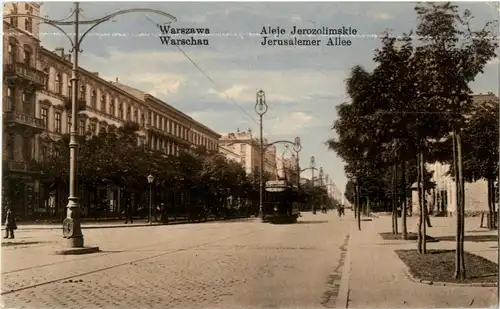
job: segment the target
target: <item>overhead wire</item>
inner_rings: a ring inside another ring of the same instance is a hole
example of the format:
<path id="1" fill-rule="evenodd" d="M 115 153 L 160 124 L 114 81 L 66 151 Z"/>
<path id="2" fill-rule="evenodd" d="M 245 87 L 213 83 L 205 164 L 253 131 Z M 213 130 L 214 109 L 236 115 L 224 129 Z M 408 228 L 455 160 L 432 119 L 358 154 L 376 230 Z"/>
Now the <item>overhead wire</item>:
<path id="1" fill-rule="evenodd" d="M 251 116 L 246 110 L 242 108 L 240 104 L 239 104 L 220 87 L 210 75 L 203 70 L 182 48 L 177 45 L 175 45 L 176 47 L 192 65 L 216 87 L 216 90 L 223 94 L 237 107 L 247 116 L 255 123 L 258 124 L 254 117 Z M 152 23 L 156 25 L 150 18 L 146 15 L 146 18 Z"/>

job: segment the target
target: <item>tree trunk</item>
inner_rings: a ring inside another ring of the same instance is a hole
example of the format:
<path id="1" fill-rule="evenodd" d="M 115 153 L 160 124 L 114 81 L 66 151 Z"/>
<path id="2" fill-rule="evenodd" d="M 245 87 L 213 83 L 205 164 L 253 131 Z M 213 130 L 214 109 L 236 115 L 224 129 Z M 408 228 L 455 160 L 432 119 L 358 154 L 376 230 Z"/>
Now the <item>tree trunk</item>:
<path id="1" fill-rule="evenodd" d="M 490 178 L 487 179 L 488 185 L 488 209 L 489 213 L 488 228 L 491 229 L 495 229 L 496 225 L 495 214 L 495 205 L 494 180 Z"/>
<path id="2" fill-rule="evenodd" d="M 360 192 L 359 187 L 360 189 L 359 182 L 356 186 L 356 193 L 357 191 L 356 198 L 356 202 L 358 211 L 357 212 L 357 216 L 358 230 L 361 231 L 361 223 L 360 206 Z"/>
<path id="3" fill-rule="evenodd" d="M 463 241 L 462 234 L 462 221 L 461 217 L 462 213 L 461 209 L 461 193 L 462 187 L 460 184 L 460 162 L 461 164 L 458 142 L 458 134 L 456 128 L 454 128 L 453 133 L 453 158 L 455 177 L 456 199 L 456 216 L 457 220 L 456 237 L 455 274 L 455 279 L 460 279 L 464 278 L 463 270 L 462 265 L 463 265 L 464 255 L 462 250 L 463 246 L 462 245 Z"/>
<path id="4" fill-rule="evenodd" d="M 422 214 L 422 220 L 428 220 L 427 207 L 425 192 L 425 167 L 424 150 L 422 146 L 422 142 L 421 141 L 420 153 L 419 151 L 420 156 L 419 165 L 420 165 L 421 185 L 421 200 L 422 206 L 421 210 L 423 211 Z M 422 251 L 425 255 L 427 253 L 426 246 L 426 222 L 423 222 L 421 226 L 422 228 Z"/>
<path id="5" fill-rule="evenodd" d="M 397 234 L 397 227 L 396 229 L 397 223 L 395 215 L 396 211 L 395 194 L 394 190 L 395 186 L 396 178 L 396 168 L 395 170 L 396 165 L 393 165 L 392 167 L 391 180 L 392 180 L 391 187 L 391 195 L 392 215 L 392 230 L 393 234 Z"/>
<path id="6" fill-rule="evenodd" d="M 402 161 L 401 166 L 401 175 L 402 173 L 401 182 L 400 192 L 401 194 L 401 198 L 400 198 L 402 206 L 402 229 L 403 239 L 407 240 L 407 209 L 406 188 L 406 183 L 405 179 L 406 169 L 406 161 Z"/>
<path id="7" fill-rule="evenodd" d="M 461 235 L 460 240 L 460 253 L 462 257 L 460 266 L 461 270 L 459 278 L 462 280 L 466 278 L 466 274 L 464 256 L 464 242 L 465 220 L 464 222 L 465 216 L 465 204 L 464 183 L 463 172 L 462 149 L 462 144 L 461 139 L 460 128 L 458 128 L 457 133 L 457 146 L 458 176 L 460 188 L 460 232 Z"/>
<path id="8" fill-rule="evenodd" d="M 423 217 L 422 196 L 421 183 L 420 154 L 421 151 L 420 146 L 417 155 L 417 183 L 418 203 L 419 209 L 418 230 L 417 238 L 418 248 L 418 252 L 422 254 L 423 252 L 423 245 L 422 226 L 424 222 Z"/>

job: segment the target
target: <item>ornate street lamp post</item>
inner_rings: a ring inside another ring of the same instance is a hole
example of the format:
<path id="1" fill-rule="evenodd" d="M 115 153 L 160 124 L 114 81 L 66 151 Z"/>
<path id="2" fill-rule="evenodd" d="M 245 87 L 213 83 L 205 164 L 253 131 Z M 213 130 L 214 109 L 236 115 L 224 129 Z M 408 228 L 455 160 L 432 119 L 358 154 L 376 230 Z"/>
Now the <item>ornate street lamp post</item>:
<path id="1" fill-rule="evenodd" d="M 311 176 L 311 182 L 313 190 L 314 190 L 314 172 L 316 164 L 315 161 L 315 157 L 313 156 L 311 156 L 310 161 L 309 167 L 310 165 L 312 175 Z M 312 208 L 312 213 L 315 214 L 316 214 L 315 204 L 313 203 L 315 202 L 313 199 Z"/>
<path id="2" fill-rule="evenodd" d="M 260 133 L 260 155 L 259 178 L 260 182 L 259 201 L 259 217 L 263 218 L 263 182 L 264 158 L 264 154 L 263 131 L 263 115 L 268 111 L 268 105 L 266 104 L 265 93 L 263 90 L 259 90 L 256 94 L 256 103 L 254 107 L 255 112 L 259 115 Z"/>
<path id="3" fill-rule="evenodd" d="M 297 136 L 295 139 L 295 144 L 293 148 L 296 153 L 296 157 L 297 181 L 297 188 L 301 187 L 300 186 L 300 165 L 299 154 L 302 149 L 300 137 Z"/>
<path id="4" fill-rule="evenodd" d="M 90 20 L 80 20 L 81 9 L 78 2 L 75 2 L 73 12 L 69 17 L 74 16 L 74 21 L 53 20 L 43 17 L 26 14 L 13 14 L 3 15 L 4 19 L 11 17 L 28 17 L 39 20 L 44 23 L 54 27 L 61 31 L 70 40 L 73 63 L 71 78 L 72 92 L 71 97 L 72 119 L 69 144 L 70 152 L 69 192 L 67 208 L 67 217 L 63 222 L 63 235 L 67 240 L 68 246 L 72 248 L 84 248 L 84 240 L 80 220 L 80 211 L 76 189 L 77 189 L 77 152 L 78 144 L 77 140 L 78 110 L 78 56 L 81 51 L 81 42 L 88 33 L 97 26 L 117 16 L 134 12 L 146 12 L 158 14 L 167 17 L 172 20 L 176 21 L 176 18 L 168 13 L 157 10 L 145 8 L 137 8 L 118 11 L 96 19 Z M 73 38 L 65 31 L 60 26 L 73 26 Z M 92 25 L 80 36 L 79 26 L 82 25 Z"/>
<path id="5" fill-rule="evenodd" d="M 323 180 L 324 174 L 323 167 L 320 167 L 319 175 L 320 185 L 321 190 L 323 187 Z M 323 193 L 322 195 L 321 193 L 320 198 L 321 207 L 323 207 Z"/>
<path id="6" fill-rule="evenodd" d="M 149 185 L 149 223 L 151 226 L 152 222 L 152 184 L 154 180 L 154 176 L 150 174 L 150 175 L 147 176 L 147 178 Z"/>

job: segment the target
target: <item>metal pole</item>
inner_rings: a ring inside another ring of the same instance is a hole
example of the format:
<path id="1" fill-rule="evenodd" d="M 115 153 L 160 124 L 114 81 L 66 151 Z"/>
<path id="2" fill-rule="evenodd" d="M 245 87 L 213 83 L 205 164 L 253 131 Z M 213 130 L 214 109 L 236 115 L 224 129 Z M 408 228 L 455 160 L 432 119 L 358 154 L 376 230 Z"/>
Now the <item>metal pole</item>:
<path id="1" fill-rule="evenodd" d="M 67 240 L 68 246 L 74 248 L 84 247 L 84 240 L 81 228 L 80 217 L 80 211 L 77 194 L 77 155 L 78 145 L 77 136 L 78 114 L 78 56 L 80 47 L 79 36 L 79 3 L 75 1 L 74 41 L 74 44 L 72 52 L 73 62 L 71 77 L 72 89 L 72 121 L 70 135 L 70 142 L 69 144 L 70 152 L 69 195 L 67 207 L 67 216 L 63 223 L 64 236 Z"/>
<path id="2" fill-rule="evenodd" d="M 300 167 L 299 152 L 297 152 L 297 188 L 301 187 L 300 186 Z"/>
<path id="3" fill-rule="evenodd" d="M 262 219 L 263 217 L 263 184 L 264 156 L 263 134 L 263 114 L 260 114 L 260 166 L 260 187 L 259 208 L 259 214 Z"/>
<path id="4" fill-rule="evenodd" d="M 311 181 L 313 190 L 314 193 L 314 168 L 311 169 L 312 177 Z M 312 211 L 314 215 L 316 211 L 315 208 L 315 203 L 314 194 L 313 196 Z"/>
<path id="5" fill-rule="evenodd" d="M 150 188 L 149 196 L 150 194 L 149 203 L 149 223 L 151 226 L 152 222 L 152 186 L 150 182 L 149 186 Z"/>

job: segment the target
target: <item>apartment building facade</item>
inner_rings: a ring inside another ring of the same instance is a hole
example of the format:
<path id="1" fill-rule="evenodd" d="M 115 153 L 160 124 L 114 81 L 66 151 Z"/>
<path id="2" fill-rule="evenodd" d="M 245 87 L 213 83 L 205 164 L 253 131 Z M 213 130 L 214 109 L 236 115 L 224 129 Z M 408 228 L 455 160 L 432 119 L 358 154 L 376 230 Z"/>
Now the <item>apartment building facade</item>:
<path id="1" fill-rule="evenodd" d="M 427 204 L 435 207 L 430 210 L 436 213 L 441 212 L 445 214 L 452 215 L 456 212 L 457 206 L 455 182 L 452 177 L 447 174 L 450 169 L 450 165 L 437 162 L 426 164 L 426 169 L 434 173 L 431 179 L 436 185 L 435 189 L 426 195 Z M 477 179 L 468 183 L 467 180 L 464 185 L 465 211 L 468 214 L 476 214 L 480 212 L 488 211 L 488 185 L 486 179 Z M 492 93 L 473 95 L 473 104 L 480 105 L 490 101 L 500 105 L 500 99 Z M 418 200 L 417 185 L 413 183 L 412 190 L 412 211 L 418 214 Z"/>
<path id="2" fill-rule="evenodd" d="M 4 19 L 4 47 L 3 110 L 4 114 L 3 147 L 4 162 L 3 196 L 8 198 L 19 217 L 56 216 L 64 215 L 67 201 L 64 190 L 47 186 L 38 174 L 30 169 L 30 162 L 42 160 L 50 153 L 54 142 L 70 131 L 71 123 L 71 101 L 72 85 L 70 81 L 72 64 L 70 55 L 66 55 L 61 47 L 52 52 L 41 46 L 37 25 L 27 17 Z M 98 74 L 79 67 L 78 100 L 78 133 L 94 135 L 103 130 L 109 132 L 130 121 L 139 124 L 140 129 L 138 143 L 150 149 L 162 151 L 167 154 L 176 155 L 181 148 L 188 149 L 194 145 L 206 147 L 208 150 L 217 151 L 220 135 L 214 131 L 154 96 L 115 81 L 111 82 L 102 79 Z M 40 5 L 33 3 L 10 3 L 4 5 L 5 12 L 28 12 L 33 15 L 40 15 Z M 120 212 L 120 188 L 106 187 L 103 193 L 109 202 L 109 212 Z M 84 193 L 84 188 L 80 187 L 79 193 L 84 215 L 88 212 L 88 207 L 98 197 Z"/>
<path id="3" fill-rule="evenodd" d="M 260 146 L 259 139 L 255 137 L 250 128 L 246 131 L 240 131 L 239 129 L 235 132 L 231 132 L 220 137 L 219 145 L 239 155 L 241 159 L 240 162 L 248 174 L 250 174 L 254 171 L 260 169 Z M 266 147 L 264 154 L 264 165 L 263 163 L 264 173 L 268 173 L 271 177 L 271 179 L 276 179 L 277 173 L 276 148 L 274 144 L 270 146 Z M 265 146 L 269 143 L 266 139 L 263 140 Z"/>

